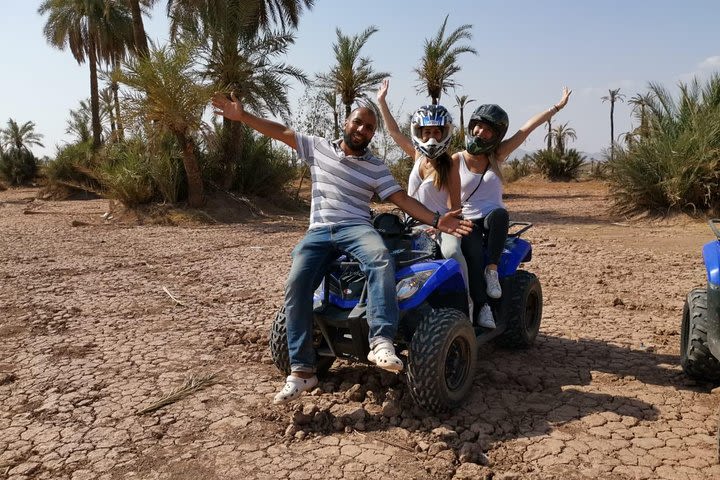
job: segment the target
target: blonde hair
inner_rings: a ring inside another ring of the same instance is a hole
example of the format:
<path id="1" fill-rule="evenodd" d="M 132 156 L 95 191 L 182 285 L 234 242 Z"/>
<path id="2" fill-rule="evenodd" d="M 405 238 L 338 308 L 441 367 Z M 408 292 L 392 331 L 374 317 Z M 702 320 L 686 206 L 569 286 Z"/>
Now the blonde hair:
<path id="1" fill-rule="evenodd" d="M 494 151 L 487 155 L 490 168 L 496 175 L 500 180 L 503 185 L 505 183 L 503 175 Z"/>

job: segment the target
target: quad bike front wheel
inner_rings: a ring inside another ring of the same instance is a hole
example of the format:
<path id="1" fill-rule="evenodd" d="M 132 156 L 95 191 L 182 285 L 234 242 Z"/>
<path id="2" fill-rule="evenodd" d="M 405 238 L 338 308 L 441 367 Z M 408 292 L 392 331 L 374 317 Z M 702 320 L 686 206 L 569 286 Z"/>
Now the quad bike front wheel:
<path id="1" fill-rule="evenodd" d="M 518 270 L 509 280 L 504 288 L 503 296 L 509 296 L 503 300 L 503 316 L 507 326 L 506 330 L 496 341 L 500 346 L 512 348 L 526 348 L 533 344 L 539 332 L 542 314 L 543 299 L 541 285 L 536 275 L 523 270 Z"/>
<path id="2" fill-rule="evenodd" d="M 284 375 L 291 375 L 290 366 L 287 333 L 287 319 L 284 306 L 277 313 L 272 324 L 270 335 L 270 346 L 271 356 L 274 364 Z M 321 356 L 317 356 L 316 362 L 316 369 L 318 377 L 322 377 L 326 376 L 336 357 Z M 320 331 L 314 332 L 314 337 L 320 336 Z"/>
<path id="3" fill-rule="evenodd" d="M 691 291 L 688 295 L 684 304 L 681 328 L 680 348 L 681 364 L 686 374 L 692 378 L 699 380 L 716 382 L 720 381 L 720 362 L 711 353 L 707 344 L 708 321 L 707 314 L 707 290 L 698 288 Z"/>
<path id="4" fill-rule="evenodd" d="M 447 308 L 433 310 L 421 320 L 411 340 L 408 358 L 407 374 L 409 391 L 417 404 L 430 412 L 440 412 L 450 410 L 459 406 L 465 401 L 472 387 L 476 369 L 477 351 L 477 342 L 473 327 L 465 314 L 459 310 Z"/>

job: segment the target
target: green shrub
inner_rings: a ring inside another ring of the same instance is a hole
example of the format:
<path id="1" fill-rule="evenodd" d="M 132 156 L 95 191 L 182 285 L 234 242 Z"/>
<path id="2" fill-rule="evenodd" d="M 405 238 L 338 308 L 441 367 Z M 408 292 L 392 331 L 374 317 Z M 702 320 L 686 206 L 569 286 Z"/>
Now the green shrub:
<path id="1" fill-rule="evenodd" d="M 532 161 L 539 172 L 551 180 L 570 180 L 578 178 L 580 170 L 584 163 L 585 158 L 576 149 L 568 149 L 561 154 L 555 149 L 550 150 L 544 149 L 536 152 L 531 155 Z"/>
<path id="2" fill-rule="evenodd" d="M 34 178 L 37 172 L 37 161 L 32 152 L 24 148 L 16 148 L 12 147 L 0 153 L 0 176 L 4 178 L 10 185 L 21 185 L 26 183 Z"/>
<path id="3" fill-rule="evenodd" d="M 505 162 L 503 168 L 503 176 L 507 182 L 512 182 L 535 172 L 535 164 L 531 155 L 526 154 L 520 159 L 516 158 Z"/>
<path id="4" fill-rule="evenodd" d="M 48 189 L 53 190 L 59 187 L 65 187 L 97 193 L 101 190 L 101 185 L 94 172 L 95 158 L 93 152 L 91 141 L 66 145 L 59 148 L 56 157 L 43 168 L 48 181 Z"/>
<path id="5" fill-rule="evenodd" d="M 646 108 L 647 130 L 626 148 L 615 145 L 615 160 L 610 163 L 609 181 L 616 206 L 620 212 L 629 213 L 644 210 L 664 212 L 671 210 L 714 212 L 720 212 L 720 74 L 715 74 L 702 88 L 697 80 L 688 85 L 680 83 L 680 97 L 676 100 L 660 85 L 651 84 Z"/>
<path id="6" fill-rule="evenodd" d="M 114 199 L 118 200 L 128 207 L 133 207 L 150 202 L 154 196 L 154 192 L 152 180 L 149 174 L 149 160 L 146 153 L 145 145 L 136 141 L 114 143 L 108 146 L 104 153 L 104 159 L 96 170 L 107 196 Z"/>
<path id="7" fill-rule="evenodd" d="M 414 163 L 414 161 L 408 157 L 405 157 L 401 159 L 388 165 L 390 171 L 393 176 L 400 186 L 407 190 L 409 176 L 412 170 Z"/>
<path id="8" fill-rule="evenodd" d="M 607 180 L 609 175 L 609 167 L 608 162 L 602 161 L 592 160 L 587 166 L 587 177 L 591 179 L 600 180 Z"/>

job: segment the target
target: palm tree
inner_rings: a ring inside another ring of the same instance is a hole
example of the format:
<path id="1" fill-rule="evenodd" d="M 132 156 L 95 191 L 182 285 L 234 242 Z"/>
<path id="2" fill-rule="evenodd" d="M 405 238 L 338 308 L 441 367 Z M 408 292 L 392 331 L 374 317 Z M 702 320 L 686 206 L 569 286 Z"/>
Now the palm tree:
<path id="1" fill-rule="evenodd" d="M 465 144 L 465 131 L 464 110 L 465 106 L 475 101 L 474 99 L 469 99 L 469 95 L 462 95 L 460 96 L 456 95 L 455 98 L 456 102 L 455 106 L 459 107 L 460 111 L 460 126 L 459 128 L 462 133 L 462 140 Z"/>
<path id="2" fill-rule="evenodd" d="M 31 147 L 36 146 L 44 147 L 40 140 L 42 139 L 43 135 L 35 132 L 35 124 L 31 121 L 26 122 L 20 126 L 14 119 L 10 118 L 7 123 L 7 127 L 0 130 L 0 146 L 19 151 L 23 150 L 29 152 Z"/>
<path id="3" fill-rule="evenodd" d="M 333 46 L 336 63 L 331 69 L 329 73 L 317 74 L 317 79 L 320 86 L 337 93 L 345 107 L 345 118 L 349 117 L 352 110 L 352 104 L 356 101 L 366 104 L 374 105 L 368 92 L 374 91 L 384 78 L 391 74 L 384 72 L 374 72 L 372 65 L 372 60 L 367 57 L 360 57 L 360 51 L 372 35 L 379 30 L 374 26 L 370 26 L 360 34 L 351 37 L 344 35 L 340 29 L 336 28 L 337 42 Z"/>
<path id="4" fill-rule="evenodd" d="M 421 66 L 413 70 L 418 74 L 419 82 L 418 91 L 425 89 L 432 100 L 432 104 L 437 104 L 443 92 L 447 92 L 447 88 L 453 88 L 458 85 L 450 78 L 462 69 L 457 60 L 459 55 L 463 53 L 477 54 L 476 50 L 468 45 L 456 45 L 460 40 L 471 40 L 473 35 L 469 32 L 473 26 L 468 24 L 460 26 L 445 38 L 445 31 L 449 15 L 446 16 L 441 26 L 434 38 L 425 40 L 424 49 L 424 55 L 421 61 Z"/>
<path id="5" fill-rule="evenodd" d="M 110 60 L 112 50 L 130 44 L 129 37 L 132 30 L 132 20 L 127 7 L 113 0 L 44 0 L 37 11 L 41 15 L 49 14 L 43 30 L 46 40 L 53 46 L 63 51 L 67 46 L 79 65 L 87 60 L 90 71 L 90 91 L 92 118 L 93 147 L 98 148 L 101 143 L 101 128 L 99 110 L 99 94 L 97 72 L 98 60 L 103 59 Z M 118 41 L 122 38 L 128 41 Z"/>
<path id="6" fill-rule="evenodd" d="M 77 143 L 84 143 L 89 141 L 92 139 L 92 135 L 90 126 L 91 120 L 91 115 L 89 106 L 86 100 L 82 100 L 78 109 L 74 110 L 71 109 L 69 113 L 70 117 L 66 123 L 66 133 L 74 136 Z"/>
<path id="7" fill-rule="evenodd" d="M 198 34 L 208 26 L 217 26 L 224 24 L 231 26 L 236 31 L 254 35 L 260 32 L 271 33 L 271 28 L 277 24 L 282 30 L 291 29 L 296 29 L 299 23 L 299 19 L 305 8 L 309 10 L 314 6 L 314 0 L 226 0 L 222 2 L 211 0 L 167 0 L 167 11 L 171 21 L 171 36 L 175 38 L 182 33 Z"/>
<path id="8" fill-rule="evenodd" d="M 321 98 L 324 104 L 325 104 L 332 110 L 333 118 L 333 126 L 334 138 L 339 138 L 339 116 L 337 94 L 335 91 L 327 90 L 321 93 Z"/>
<path id="9" fill-rule="evenodd" d="M 610 101 L 610 119 L 611 157 L 611 162 L 614 158 L 614 106 L 616 101 L 623 101 L 624 95 L 619 93 L 620 88 L 615 89 L 609 89 L 609 95 L 601 97 L 603 102 Z"/>
<path id="10" fill-rule="evenodd" d="M 633 111 L 638 119 L 640 124 L 638 128 L 638 133 L 641 139 L 645 139 L 649 137 L 649 108 L 653 98 L 651 93 L 643 94 L 638 93 L 628 100 L 628 104 L 633 105 Z"/>
<path id="11" fill-rule="evenodd" d="M 287 119 L 290 113 L 288 93 L 290 78 L 294 78 L 303 84 L 307 84 L 307 79 L 301 70 L 276 60 L 286 55 L 289 48 L 295 41 L 294 35 L 283 30 L 276 32 L 270 30 L 273 21 L 284 25 L 297 26 L 303 8 L 312 6 L 312 0 L 229 0 L 222 2 L 211 0 L 169 0 L 168 11 L 171 21 L 171 36 L 176 40 L 181 38 L 195 42 L 200 46 L 200 62 L 203 66 L 204 74 L 214 82 L 217 89 L 232 91 L 248 110 L 260 115 L 269 114 Z M 235 177 L 234 167 L 242 157 L 243 145 L 242 125 L 223 118 L 222 136 L 219 142 L 223 164 L 223 186 L 229 188 Z"/>
<path id="12" fill-rule="evenodd" d="M 143 14 L 147 15 L 147 10 L 153 7 L 157 0 L 126 0 L 131 13 L 134 44 L 135 53 L 138 55 L 147 55 L 148 51 L 147 35 L 144 27 Z"/>
<path id="13" fill-rule="evenodd" d="M 576 132 L 573 127 L 568 127 L 567 121 L 565 124 L 559 125 L 555 127 L 552 131 L 552 136 L 555 141 L 556 150 L 561 157 L 565 155 L 565 148 L 568 139 L 576 140 L 577 138 Z"/>
<path id="14" fill-rule="evenodd" d="M 202 116 L 212 89 L 211 87 L 200 82 L 200 75 L 193 70 L 195 62 L 194 51 L 186 45 L 178 44 L 171 49 L 167 47 L 156 48 L 151 46 L 147 56 L 140 56 L 129 60 L 125 65 L 119 80 L 133 89 L 127 96 L 127 109 L 131 116 L 140 120 L 152 132 L 168 132 L 174 135 L 182 152 L 183 162 L 188 184 L 188 204 L 192 207 L 200 207 L 204 201 L 204 189 L 202 175 L 196 154 L 197 144 L 194 138 L 202 124 Z"/>

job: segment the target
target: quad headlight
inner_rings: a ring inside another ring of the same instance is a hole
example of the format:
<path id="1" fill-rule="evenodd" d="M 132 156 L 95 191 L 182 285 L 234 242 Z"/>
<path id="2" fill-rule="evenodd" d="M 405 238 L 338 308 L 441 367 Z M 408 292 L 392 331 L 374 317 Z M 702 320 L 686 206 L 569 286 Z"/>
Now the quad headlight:
<path id="1" fill-rule="evenodd" d="M 433 274 L 435 270 L 425 270 L 403 279 L 396 285 L 397 298 L 400 302 L 413 296 L 425 283 Z"/>

